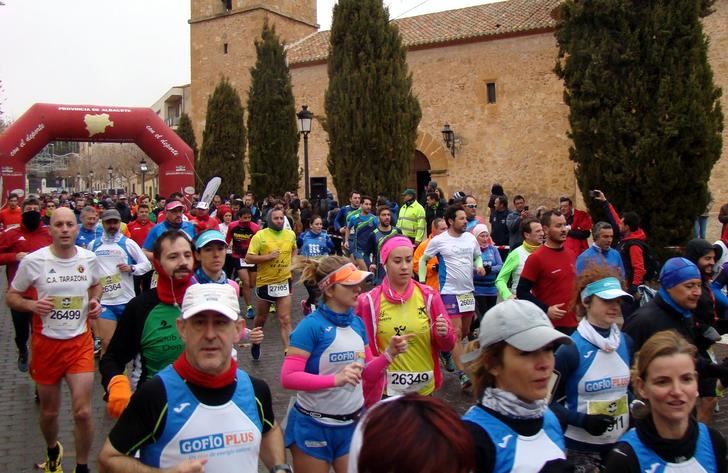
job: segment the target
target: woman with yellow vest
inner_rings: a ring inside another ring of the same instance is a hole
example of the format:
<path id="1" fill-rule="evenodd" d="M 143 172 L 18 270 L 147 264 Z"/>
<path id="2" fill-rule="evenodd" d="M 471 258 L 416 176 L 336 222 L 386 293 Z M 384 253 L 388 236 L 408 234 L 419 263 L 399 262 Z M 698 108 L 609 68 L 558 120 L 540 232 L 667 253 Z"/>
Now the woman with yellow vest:
<path id="1" fill-rule="evenodd" d="M 408 341 L 408 350 L 401 354 L 388 366 L 384 375 L 375 383 L 364 383 L 365 406 L 370 406 L 385 396 L 391 396 L 415 392 L 424 395 L 429 395 L 442 384 L 442 375 L 439 367 L 438 352 L 451 350 L 455 342 L 455 334 L 439 294 L 431 288 L 412 279 L 413 259 L 413 247 L 409 239 L 403 236 L 391 237 L 383 246 L 380 255 L 386 271 L 386 275 L 381 285 L 359 296 L 355 313 L 363 319 L 373 356 L 377 356 L 386 349 L 393 335 L 406 336 Z"/>

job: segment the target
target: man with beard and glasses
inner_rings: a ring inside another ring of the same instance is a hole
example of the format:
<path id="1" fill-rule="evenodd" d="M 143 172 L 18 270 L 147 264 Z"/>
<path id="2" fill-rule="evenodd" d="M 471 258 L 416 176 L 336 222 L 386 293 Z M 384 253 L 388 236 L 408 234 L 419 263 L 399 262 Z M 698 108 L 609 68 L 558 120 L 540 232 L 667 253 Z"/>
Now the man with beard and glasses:
<path id="1" fill-rule="evenodd" d="M 153 248 L 159 236 L 164 233 L 170 230 L 180 230 L 187 234 L 190 241 L 195 238 L 196 232 L 194 225 L 188 221 L 184 221 L 183 217 L 185 206 L 180 200 L 170 200 L 165 207 L 164 220 L 156 224 L 150 231 L 142 247 L 148 259 L 153 258 Z"/>
<path id="2" fill-rule="evenodd" d="M 139 386 L 177 359 L 183 349 L 183 345 L 175 326 L 186 289 L 192 284 L 194 255 L 192 244 L 186 234 L 179 230 L 170 230 L 162 234 L 154 243 L 152 264 L 159 275 L 157 286 L 143 293 L 129 301 L 120 319 L 107 350 L 100 363 L 102 383 L 106 390 L 107 410 L 112 417 L 118 418 L 125 408 L 131 395 L 130 381 L 125 374 L 126 365 L 139 353 L 141 360 L 141 372 Z"/>
<path id="3" fill-rule="evenodd" d="M 268 213 L 268 227 L 259 231 L 252 237 L 245 259 L 247 263 L 257 265 L 256 290 L 256 315 L 254 321 L 255 327 L 264 327 L 271 304 L 276 304 L 280 326 L 280 335 L 285 350 L 288 346 L 291 329 L 291 262 L 296 253 L 296 237 L 294 232 L 284 228 L 285 215 L 282 209 L 275 208 Z M 260 360 L 260 344 L 254 343 L 251 347 L 251 354 L 254 360 Z"/>
<path id="4" fill-rule="evenodd" d="M 517 298 L 531 301 L 542 309 L 546 313 L 556 329 L 570 335 L 576 330 L 577 322 L 574 310 L 570 306 L 574 295 L 576 276 L 576 256 L 570 249 L 565 247 L 568 232 L 565 218 L 558 210 L 544 212 L 541 222 L 545 236 L 545 243 L 526 259 L 517 288 Z"/>
<path id="5" fill-rule="evenodd" d="M 10 229 L 0 234 L 0 264 L 6 265 L 7 284 L 11 285 L 21 260 L 30 253 L 51 244 L 52 240 L 48 228 L 42 224 L 40 214 L 40 202 L 33 198 L 24 200 L 22 207 L 21 223 L 19 227 Z M 27 345 L 30 333 L 32 312 L 24 312 L 11 309 L 11 313 L 15 332 L 15 341 L 18 352 L 17 364 L 19 372 L 28 372 L 29 358 Z M 27 299 L 33 299 L 33 293 L 27 292 L 22 295 Z"/>

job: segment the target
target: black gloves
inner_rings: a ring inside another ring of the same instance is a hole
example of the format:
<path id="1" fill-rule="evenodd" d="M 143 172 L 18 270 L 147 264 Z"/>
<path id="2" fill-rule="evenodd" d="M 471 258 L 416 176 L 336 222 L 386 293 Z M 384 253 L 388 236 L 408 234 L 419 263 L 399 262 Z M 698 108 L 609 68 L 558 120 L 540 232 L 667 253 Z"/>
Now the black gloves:
<path id="1" fill-rule="evenodd" d="M 595 414 L 591 415 L 586 415 L 583 428 L 590 434 L 594 436 L 600 436 L 614 423 L 615 419 L 614 417 L 604 414 Z"/>
<path id="2" fill-rule="evenodd" d="M 560 459 L 554 459 L 554 460 L 547 461 L 539 472 L 540 473 L 571 473 L 575 471 L 574 464 L 570 460 Z"/>

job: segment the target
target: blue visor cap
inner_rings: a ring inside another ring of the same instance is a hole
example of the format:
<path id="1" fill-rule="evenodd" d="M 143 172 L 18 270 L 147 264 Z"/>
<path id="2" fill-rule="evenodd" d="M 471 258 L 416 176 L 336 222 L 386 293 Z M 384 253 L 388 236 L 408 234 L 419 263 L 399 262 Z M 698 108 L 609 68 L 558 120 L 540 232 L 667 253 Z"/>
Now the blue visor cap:
<path id="1" fill-rule="evenodd" d="M 200 249 L 213 242 L 219 242 L 226 246 L 225 236 L 219 231 L 215 230 L 207 230 L 200 234 L 197 238 L 195 244 L 195 248 L 199 250 Z"/>
<path id="2" fill-rule="evenodd" d="M 608 300 L 625 297 L 631 299 L 633 299 L 631 295 L 624 291 L 623 291 L 620 283 L 618 279 L 614 277 L 608 277 L 588 284 L 581 292 L 581 297 L 582 301 L 588 297 L 595 295 L 603 299 Z"/>

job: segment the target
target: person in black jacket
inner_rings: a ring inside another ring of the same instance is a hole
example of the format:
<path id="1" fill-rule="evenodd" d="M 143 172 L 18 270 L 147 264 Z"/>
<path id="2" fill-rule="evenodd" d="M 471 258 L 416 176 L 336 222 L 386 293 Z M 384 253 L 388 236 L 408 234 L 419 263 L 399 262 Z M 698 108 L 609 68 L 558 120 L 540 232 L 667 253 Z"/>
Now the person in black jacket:
<path id="1" fill-rule="evenodd" d="M 634 340 L 634 349 L 637 353 L 648 339 L 658 331 L 673 330 L 684 337 L 698 349 L 696 368 L 700 379 L 719 378 L 724 386 L 728 386 L 728 364 L 724 363 L 719 364 L 713 363 L 707 350 L 715 341 L 710 332 L 711 328 L 695 318 L 694 314 L 702 293 L 702 282 L 700 269 L 687 258 L 669 258 L 660 272 L 660 288 L 655 298 L 636 311 L 632 317 L 626 321 L 623 330 Z"/>
<path id="2" fill-rule="evenodd" d="M 115 207 L 119 212 L 121 217 L 121 221 L 125 223 L 129 223 L 132 219 L 132 215 L 131 210 L 128 204 L 127 196 L 122 194 L 119 197 Z"/>

